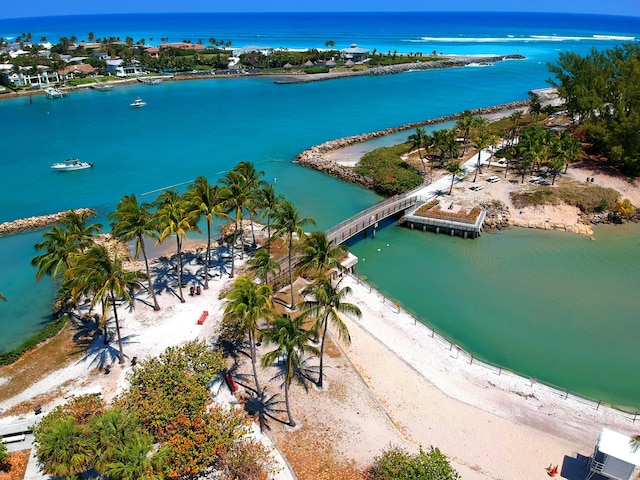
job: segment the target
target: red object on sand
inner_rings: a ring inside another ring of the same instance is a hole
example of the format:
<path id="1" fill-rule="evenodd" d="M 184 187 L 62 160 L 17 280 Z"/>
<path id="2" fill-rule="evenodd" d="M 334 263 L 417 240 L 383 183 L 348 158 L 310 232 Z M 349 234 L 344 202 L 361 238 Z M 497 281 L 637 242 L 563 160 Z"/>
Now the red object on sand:
<path id="1" fill-rule="evenodd" d="M 197 323 L 198 325 L 202 325 L 207 317 L 208 315 L 208 311 L 203 311 L 203 312 L 199 319 Z"/>
<path id="2" fill-rule="evenodd" d="M 234 393 L 238 391 L 238 387 L 235 381 L 230 373 L 226 373 L 224 378 L 227 385 L 233 394 Z"/>

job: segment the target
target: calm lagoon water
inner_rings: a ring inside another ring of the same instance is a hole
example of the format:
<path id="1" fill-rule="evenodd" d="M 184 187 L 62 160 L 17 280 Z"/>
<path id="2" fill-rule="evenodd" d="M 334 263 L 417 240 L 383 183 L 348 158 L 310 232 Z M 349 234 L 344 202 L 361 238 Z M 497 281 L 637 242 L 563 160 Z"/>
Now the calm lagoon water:
<path id="1" fill-rule="evenodd" d="M 373 14 L 355 17 L 280 15 L 282 16 L 122 16 L 0 20 L 0 35 L 7 38 L 29 31 L 37 38 L 76 35 L 82 40 L 90 30 L 100 37 L 114 35 L 176 40 L 215 37 L 233 41 L 234 45 L 253 44 L 292 47 L 322 47 L 332 37 L 340 49 L 353 42 L 382 50 L 458 53 L 522 53 L 527 60 L 502 62 L 490 67 L 455 69 L 284 86 L 265 78 L 222 79 L 207 81 L 167 82 L 157 86 L 131 85 L 104 93 L 92 91 L 76 92 L 63 100 L 51 101 L 41 96 L 0 101 L 3 145 L 0 160 L 0 222 L 80 207 L 96 207 L 100 223 L 123 195 L 133 193 L 152 201 L 161 189 L 176 184 L 180 189 L 200 174 L 214 181 L 241 160 L 251 161 L 306 215 L 314 217 L 323 230 L 380 200 L 375 194 L 291 163 L 296 154 L 310 146 L 332 139 L 481 107 L 527 98 L 527 91 L 547 86 L 547 62 L 553 62 L 561 49 L 585 53 L 592 47 L 607 48 L 640 36 L 640 20 L 615 17 L 515 15 L 438 15 Z M 447 337 L 479 357 L 512 370 L 606 402 L 640 408 L 640 376 L 636 369 L 640 327 L 638 323 L 637 269 L 640 264 L 639 229 L 635 226 L 596 229 L 596 241 L 573 235 L 516 229 L 484 236 L 472 241 L 405 230 L 392 224 L 380 230 L 376 238 L 356 241 L 350 247 L 361 259 L 357 269 L 367 280 Z M 48 279 L 36 283 L 29 261 L 36 253 L 32 247 L 40 238 L 40 232 L 0 238 L 0 290 L 9 301 L 0 303 L 0 351 L 14 346 L 47 322 L 55 288 Z M 74 156 L 95 163 L 91 170 L 62 174 L 50 171 L 49 164 Z M 145 109 L 131 109 L 128 104 L 139 95 L 149 104 Z"/>

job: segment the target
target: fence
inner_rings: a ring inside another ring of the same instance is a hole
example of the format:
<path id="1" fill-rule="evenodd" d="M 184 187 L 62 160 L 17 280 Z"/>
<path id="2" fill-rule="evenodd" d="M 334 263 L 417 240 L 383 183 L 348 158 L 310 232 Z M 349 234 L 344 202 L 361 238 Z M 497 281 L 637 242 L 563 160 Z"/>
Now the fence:
<path id="1" fill-rule="evenodd" d="M 608 404 L 599 399 L 593 399 L 553 384 L 540 381 L 536 378 L 526 378 L 499 365 L 489 363 L 476 357 L 459 346 L 453 341 L 438 333 L 431 327 L 411 313 L 403 309 L 398 302 L 390 299 L 374 287 L 363 280 L 356 274 L 348 275 L 358 284 L 367 287 L 370 293 L 375 293 L 383 303 L 388 302 L 405 315 L 413 319 L 414 325 L 420 323 L 427 331 L 427 338 L 431 338 L 444 349 L 456 353 L 456 358 L 460 358 L 472 365 L 492 371 L 499 376 L 508 375 L 530 385 L 539 384 L 548 388 L 550 392 L 565 400 L 572 400 L 589 406 L 598 411 L 601 407 L 606 408 L 632 423 L 640 419 L 640 412 L 636 410 L 632 412 L 623 410 Z"/>

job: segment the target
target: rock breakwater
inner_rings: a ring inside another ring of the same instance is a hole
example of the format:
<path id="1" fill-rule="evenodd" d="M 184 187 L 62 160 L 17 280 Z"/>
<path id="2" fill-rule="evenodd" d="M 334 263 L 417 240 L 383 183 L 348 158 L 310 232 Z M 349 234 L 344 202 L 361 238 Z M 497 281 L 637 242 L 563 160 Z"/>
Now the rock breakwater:
<path id="1" fill-rule="evenodd" d="M 40 216 L 36 216 L 27 218 L 14 220 L 0 224 L 0 236 L 10 235 L 21 232 L 45 228 L 60 222 L 68 211 L 58 213 Z M 95 215 L 95 210 L 88 208 L 82 208 L 73 210 L 75 213 L 85 218 Z"/>
<path id="2" fill-rule="evenodd" d="M 345 137 L 325 142 L 310 148 L 296 155 L 295 162 L 333 176 L 345 181 L 360 184 L 368 188 L 373 188 L 373 180 L 369 177 L 359 174 L 352 168 L 339 165 L 332 159 L 328 157 L 328 153 L 363 142 L 398 132 L 458 119 L 461 113 L 410 123 L 378 131 Z M 485 115 L 497 113 L 507 110 L 522 109 L 528 106 L 529 100 L 513 102 L 486 108 L 471 110 L 473 115 Z"/>

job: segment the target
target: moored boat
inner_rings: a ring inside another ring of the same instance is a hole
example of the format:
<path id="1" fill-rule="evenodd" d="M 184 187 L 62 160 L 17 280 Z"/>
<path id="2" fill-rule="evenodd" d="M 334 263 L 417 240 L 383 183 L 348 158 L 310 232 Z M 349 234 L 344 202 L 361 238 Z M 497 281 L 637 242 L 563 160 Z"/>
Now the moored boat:
<path id="1" fill-rule="evenodd" d="M 58 171 L 71 171 L 85 169 L 90 168 L 94 165 L 90 162 L 83 162 L 76 158 L 71 158 L 59 163 L 55 163 L 51 165 L 51 168 Z"/>

